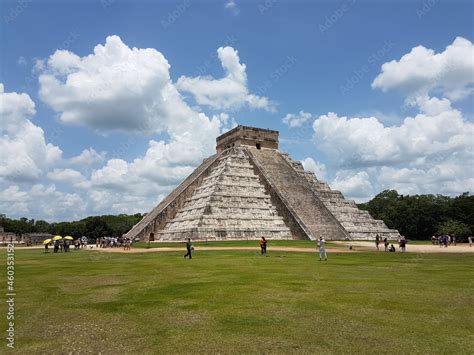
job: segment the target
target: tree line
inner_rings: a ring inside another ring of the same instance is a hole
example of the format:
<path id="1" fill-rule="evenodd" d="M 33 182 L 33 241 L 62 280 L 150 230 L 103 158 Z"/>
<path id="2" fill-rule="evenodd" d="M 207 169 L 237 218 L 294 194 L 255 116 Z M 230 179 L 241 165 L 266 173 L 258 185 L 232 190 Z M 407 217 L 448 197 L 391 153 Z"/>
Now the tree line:
<path id="1" fill-rule="evenodd" d="M 428 239 L 435 234 L 450 234 L 462 239 L 474 234 L 474 197 L 467 193 L 454 197 L 438 195 L 402 195 L 394 190 L 387 190 L 380 193 L 367 203 L 358 204 L 359 208 L 366 210 L 375 218 L 383 220 L 388 227 L 399 230 L 401 234 L 410 239 Z M 0 225 L 4 227 L 5 232 L 13 232 L 19 234 L 37 232 L 43 232 L 62 235 L 70 235 L 74 237 L 86 236 L 93 239 L 104 236 L 111 236 L 118 237 L 125 233 L 142 218 L 142 214 L 137 213 L 133 215 L 122 214 L 118 215 L 91 216 L 78 221 L 69 222 L 49 223 L 43 220 L 37 220 L 24 218 L 12 219 L 8 218 L 4 215 L 0 215 Z"/>
<path id="2" fill-rule="evenodd" d="M 459 240 L 464 240 L 470 235 L 474 235 L 474 197 L 467 192 L 455 197 L 439 195 L 403 195 L 394 190 L 385 190 L 377 195 L 367 203 L 363 203 L 358 205 L 360 209 L 367 210 L 374 218 L 383 220 L 389 228 L 397 229 L 401 234 L 410 239 L 427 239 L 436 234 L 440 235 L 445 234 L 455 235 Z"/>
<path id="3" fill-rule="evenodd" d="M 132 228 L 132 226 L 140 221 L 143 215 L 139 213 L 132 215 L 123 214 L 115 215 L 91 216 L 78 221 L 67 222 L 49 223 L 47 221 L 30 219 L 24 217 L 19 219 L 13 219 L 7 218 L 4 214 L 0 215 L 0 226 L 3 226 L 5 232 L 12 232 L 17 234 L 32 233 L 49 233 L 55 235 L 60 235 L 64 236 L 69 235 L 75 238 L 85 236 L 93 239 L 104 236 L 109 236 L 118 237 L 124 234 Z"/>

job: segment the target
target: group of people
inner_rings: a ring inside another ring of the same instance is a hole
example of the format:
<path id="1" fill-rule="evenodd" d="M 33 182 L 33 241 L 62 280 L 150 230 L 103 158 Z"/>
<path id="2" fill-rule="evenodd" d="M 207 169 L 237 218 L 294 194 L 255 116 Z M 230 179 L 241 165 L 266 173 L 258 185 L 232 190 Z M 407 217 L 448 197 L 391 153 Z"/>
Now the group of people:
<path id="1" fill-rule="evenodd" d="M 434 235 L 431 237 L 431 241 L 433 245 L 438 245 L 441 247 L 445 247 L 445 248 L 451 245 L 455 246 L 457 242 L 456 240 L 456 236 L 454 235 L 452 236 L 448 234 L 444 234 L 446 235 Z M 472 244 L 472 243 L 473 242 L 469 243 Z"/>
<path id="2" fill-rule="evenodd" d="M 391 243 L 389 241 L 387 237 L 386 237 L 382 239 L 377 233 L 375 240 L 376 249 L 380 251 L 380 249 L 379 245 L 383 242 L 385 252 L 394 252 L 396 251 L 396 247 Z M 402 253 L 406 253 L 406 246 L 408 242 L 407 239 L 403 236 L 402 236 L 398 238 L 398 241 L 399 247 Z"/>
<path id="3" fill-rule="evenodd" d="M 106 237 L 97 238 L 96 241 L 96 247 L 99 248 L 109 248 L 123 247 L 125 251 L 126 250 L 130 250 L 131 245 L 131 241 L 130 238 L 118 237 L 104 236 Z"/>
<path id="4" fill-rule="evenodd" d="M 88 244 L 88 238 L 85 236 L 83 236 L 74 240 L 70 240 L 65 238 L 53 240 L 51 242 L 44 244 L 45 252 L 48 253 L 49 251 L 49 247 L 53 246 L 54 253 L 63 252 L 69 252 L 71 245 L 74 245 L 74 249 L 87 248 Z M 117 238 L 108 236 L 106 237 L 96 238 L 96 248 L 118 247 L 122 247 L 126 250 L 130 250 L 132 242 L 129 238 L 125 238 L 121 237 Z"/>

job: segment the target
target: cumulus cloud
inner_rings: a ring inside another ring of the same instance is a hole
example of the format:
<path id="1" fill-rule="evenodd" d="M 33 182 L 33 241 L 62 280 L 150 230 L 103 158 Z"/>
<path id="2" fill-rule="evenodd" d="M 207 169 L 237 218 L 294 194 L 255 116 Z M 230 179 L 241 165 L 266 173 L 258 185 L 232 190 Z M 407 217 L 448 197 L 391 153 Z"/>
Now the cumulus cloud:
<path id="1" fill-rule="evenodd" d="M 13 92 L 8 93 L 4 91 L 4 86 L 0 83 L 0 178 L 20 181 L 38 179 L 48 167 L 61 159 L 62 151 L 57 147 L 45 141 L 44 131 L 30 120 L 36 112 L 34 103 L 28 95 L 23 93 L 21 94 Z"/>
<path id="2" fill-rule="evenodd" d="M 54 184 L 46 185 L 40 184 L 36 184 L 27 189 L 22 189 L 17 185 L 11 185 L 0 191 L 0 210 L 7 211 L 9 215 L 18 216 L 24 216 L 28 218 L 55 220 L 66 220 L 83 217 L 86 209 L 86 204 L 82 198 L 76 193 L 65 193 L 57 190 Z"/>
<path id="3" fill-rule="evenodd" d="M 81 182 L 85 180 L 85 178 L 79 171 L 72 169 L 59 169 L 57 168 L 47 174 L 47 177 L 51 180 L 58 182 L 75 183 Z"/>
<path id="4" fill-rule="evenodd" d="M 289 126 L 291 128 L 301 127 L 302 125 L 311 119 L 312 115 L 309 113 L 302 111 L 301 111 L 297 114 L 288 113 L 282 120 L 282 122 Z"/>
<path id="5" fill-rule="evenodd" d="M 426 95 L 431 92 L 440 93 L 452 101 L 464 98 L 472 93 L 474 81 L 474 46 L 472 42 L 462 37 L 458 37 L 442 52 L 438 53 L 421 45 L 414 48 L 398 60 L 393 60 L 382 65 L 380 74 L 374 80 L 371 86 L 385 92 L 394 89 L 399 89 L 410 96 Z"/>
<path id="6" fill-rule="evenodd" d="M 383 167 L 378 171 L 377 182 L 380 186 L 392 188 L 403 194 L 412 194 L 440 192 L 447 194 L 458 194 L 464 192 L 472 192 L 474 188 L 474 177 L 473 159 L 469 160 L 468 165 L 464 166 L 457 158 L 453 157 L 445 160 L 436 164 L 431 164 L 425 167 L 415 168 L 403 168 Z"/>
<path id="7" fill-rule="evenodd" d="M 87 148 L 89 149 L 84 149 L 80 154 L 69 159 L 69 162 L 72 164 L 81 166 L 88 165 L 92 165 L 94 164 L 103 162 L 105 160 L 106 154 L 104 151 L 100 153 L 96 152 L 93 148 Z"/>
<path id="8" fill-rule="evenodd" d="M 18 201 L 10 213 L 15 216 L 40 214 L 30 196 L 43 197 L 47 204 L 50 199 L 57 198 L 61 207 L 44 213 L 45 218 L 60 219 L 69 212 L 68 220 L 74 215 L 110 213 L 130 213 L 147 211 L 164 197 L 204 159 L 215 152 L 215 138 L 225 130 L 235 125 L 235 120 L 226 113 L 216 113 L 212 118 L 190 107 L 184 100 L 171 81 L 169 73 L 169 64 L 162 54 L 154 49 L 140 49 L 127 47 L 118 36 L 109 36 L 103 45 L 97 45 L 92 53 L 82 57 L 69 51 L 59 50 L 46 59 L 38 61 L 35 70 L 39 72 L 40 98 L 58 113 L 62 122 L 89 127 L 104 132 L 119 130 L 128 132 L 137 131 L 153 133 L 164 132 L 162 140 L 151 139 L 147 150 L 141 157 L 128 161 L 118 158 L 107 160 L 107 152 L 99 152 L 90 147 L 69 159 L 62 160 L 60 150 L 56 147 L 39 143 L 27 134 L 29 152 L 37 166 L 30 164 L 23 170 L 38 178 L 48 168 L 49 172 L 45 177 L 47 183 L 35 185 L 35 189 L 26 189 L 21 184 L 5 187 L 2 197 L 10 193 L 12 197 L 4 201 Z M 12 135 L 17 133 L 20 140 L 27 128 L 36 130 L 43 140 L 43 131 L 28 120 L 35 112 L 34 104 L 26 94 L 4 94 L 2 98 L 2 130 L 8 131 L 10 139 L 5 146 L 13 146 Z M 6 154 L 3 148 L 0 153 L 3 162 L 5 155 L 12 165 L 18 161 L 13 153 L 22 150 L 15 146 Z M 232 67 L 234 79 L 240 81 L 246 73 Z M 4 173 L 13 169 L 2 163 L 0 173 Z M 68 191 L 75 190 L 74 194 L 58 191 L 55 184 Z M 71 201 L 81 205 L 81 209 L 73 208 Z M 42 153 L 44 146 L 48 148 L 48 156 Z M 25 129 L 18 122 L 23 122 Z"/>
<path id="9" fill-rule="evenodd" d="M 240 9 L 237 4 L 235 0 L 226 0 L 224 7 L 234 15 L 238 15 L 240 13 Z"/>
<path id="10" fill-rule="evenodd" d="M 192 78 L 183 76 L 178 79 L 176 86 L 180 91 L 191 93 L 198 104 L 208 106 L 214 109 L 222 109 L 226 110 L 238 109 L 246 106 L 250 108 L 259 109 L 263 109 L 269 111 L 274 111 L 274 105 L 268 98 L 251 94 L 250 95 L 247 85 L 246 65 L 240 63 L 240 59 L 238 55 L 238 51 L 231 47 L 220 47 L 217 51 L 219 59 L 224 70 L 225 74 L 224 78 L 217 79 L 207 76 L 200 76 Z"/>
<path id="11" fill-rule="evenodd" d="M 104 45 L 100 44 L 95 47 L 92 54 L 82 57 L 65 50 L 58 50 L 49 57 L 39 76 L 41 99 L 59 113 L 60 120 L 66 123 L 87 126 L 103 131 L 113 130 L 138 131 L 151 133 L 165 131 L 172 134 L 181 132 L 183 127 L 198 119 L 198 113 L 191 109 L 183 100 L 170 79 L 170 65 L 164 56 L 153 48 L 140 49 L 127 47 L 118 36 L 108 36 Z"/>
<path id="12" fill-rule="evenodd" d="M 318 162 L 317 162 L 313 159 L 309 157 L 307 157 L 301 161 L 305 170 L 314 172 L 319 180 L 324 180 L 326 175 L 326 168 L 325 164 Z"/>
<path id="13" fill-rule="evenodd" d="M 372 184 L 370 180 L 369 174 L 365 171 L 361 171 L 354 173 L 354 171 L 346 171 L 342 170 L 337 172 L 335 179 L 331 182 L 331 188 L 341 191 L 346 195 L 358 200 L 366 200 L 370 198 L 374 193 Z"/>
<path id="14" fill-rule="evenodd" d="M 417 102 L 419 113 L 414 117 L 406 117 L 400 125 L 386 127 L 375 117 L 360 118 L 356 117 L 339 117 L 335 112 L 320 116 L 313 124 L 315 142 L 339 169 L 349 170 L 360 175 L 361 169 L 366 169 L 380 190 L 388 188 L 397 188 L 404 193 L 418 192 L 455 194 L 473 190 L 473 172 L 474 161 L 472 137 L 474 137 L 474 124 L 463 117 L 462 113 L 452 107 L 449 99 L 427 98 L 423 99 L 419 98 Z M 337 176 L 332 185 L 345 193 L 355 193 L 351 186 L 340 182 L 348 179 Z"/>
<path id="15" fill-rule="evenodd" d="M 420 113 L 413 117 L 406 117 L 401 125 L 386 127 L 375 117 L 360 118 L 356 117 L 339 117 L 335 112 L 320 116 L 313 124 L 315 135 L 315 141 L 321 149 L 329 155 L 339 166 L 346 167 L 380 166 L 401 163 L 418 164 L 434 158 L 439 159 L 455 153 L 468 157 L 474 131 L 474 125 L 462 116 L 461 112 L 451 107 L 449 100 L 444 99 L 431 98 L 423 102 L 419 102 Z"/>

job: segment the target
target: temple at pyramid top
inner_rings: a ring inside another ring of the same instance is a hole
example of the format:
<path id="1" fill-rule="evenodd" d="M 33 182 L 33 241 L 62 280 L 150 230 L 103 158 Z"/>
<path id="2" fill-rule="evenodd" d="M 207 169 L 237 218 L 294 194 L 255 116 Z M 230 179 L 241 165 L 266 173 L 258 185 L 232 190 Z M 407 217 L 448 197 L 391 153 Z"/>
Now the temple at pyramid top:
<path id="1" fill-rule="evenodd" d="M 192 173 L 150 212 L 125 235 L 130 238 L 135 239 L 163 241 L 181 241 L 188 237 L 197 240 L 243 240 L 264 238 L 271 239 L 306 239 L 315 240 L 321 237 L 332 240 L 357 239 L 374 239 L 377 235 L 393 239 L 399 236 L 398 231 L 387 228 L 383 221 L 373 219 L 367 211 L 359 210 L 354 201 L 345 199 L 340 191 L 333 190 L 312 172 L 305 170 L 301 162 L 293 160 L 286 154 L 278 150 L 278 131 L 242 126 L 238 126 L 216 138 L 216 153 L 203 161 Z"/>
<path id="2" fill-rule="evenodd" d="M 227 132 L 216 138 L 217 145 L 216 149 L 219 154 L 226 149 L 236 146 L 251 146 L 259 149 L 263 148 L 278 149 L 278 144 L 279 132 L 272 130 L 239 125 Z"/>

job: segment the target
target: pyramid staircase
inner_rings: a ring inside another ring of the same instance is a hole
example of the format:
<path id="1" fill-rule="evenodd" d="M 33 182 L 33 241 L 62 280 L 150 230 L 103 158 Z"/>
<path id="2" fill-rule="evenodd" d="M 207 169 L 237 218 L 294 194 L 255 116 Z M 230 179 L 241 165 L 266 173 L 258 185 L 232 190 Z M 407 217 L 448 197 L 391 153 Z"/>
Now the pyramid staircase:
<path id="1" fill-rule="evenodd" d="M 189 237 L 195 240 L 230 240 L 257 239 L 263 237 L 270 239 L 293 239 L 290 230 L 276 210 L 253 168 L 244 148 L 233 147 L 225 151 L 221 156 L 216 167 L 211 170 L 209 175 L 203 179 L 202 183 L 186 201 L 176 214 L 157 235 L 159 240 L 182 240 Z"/>
<path id="2" fill-rule="evenodd" d="M 341 192 L 330 188 L 328 184 L 317 179 L 316 175 L 312 172 L 305 170 L 301 162 L 293 160 L 286 154 L 281 154 L 284 159 L 290 164 L 297 173 L 308 181 L 310 187 L 314 193 L 322 201 L 324 205 L 332 214 L 347 232 L 352 240 L 363 240 L 374 239 L 378 235 L 383 238 L 394 239 L 399 238 L 399 232 L 388 228 L 382 220 L 376 220 L 370 215 L 368 211 L 359 209 L 354 201 L 350 200 L 346 200 Z"/>

